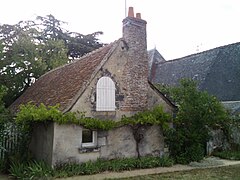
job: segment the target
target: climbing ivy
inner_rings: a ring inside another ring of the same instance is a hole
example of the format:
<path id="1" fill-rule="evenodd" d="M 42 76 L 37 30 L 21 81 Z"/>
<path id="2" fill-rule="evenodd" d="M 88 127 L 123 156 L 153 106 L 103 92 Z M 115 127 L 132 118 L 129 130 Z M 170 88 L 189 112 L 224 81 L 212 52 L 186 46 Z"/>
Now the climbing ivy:
<path id="1" fill-rule="evenodd" d="M 28 103 L 28 104 L 20 106 L 20 111 L 17 113 L 15 121 L 18 124 L 24 125 L 26 128 L 30 128 L 32 123 L 40 123 L 55 122 L 59 124 L 75 124 L 80 125 L 86 128 L 91 129 L 109 130 L 118 127 L 126 125 L 138 125 L 136 124 L 143 125 L 161 125 L 165 128 L 167 128 L 168 124 L 171 120 L 171 116 L 163 111 L 163 109 L 160 105 L 156 107 L 151 110 L 147 110 L 136 114 L 130 117 L 123 116 L 120 121 L 108 120 L 102 120 L 94 118 L 89 117 L 85 117 L 85 114 L 83 113 L 70 112 L 64 113 L 59 110 L 60 105 L 52 106 L 45 106 L 43 103 L 37 106 L 32 103 Z"/>
<path id="2" fill-rule="evenodd" d="M 164 112 L 162 106 L 157 106 L 152 109 L 153 110 L 148 110 L 141 112 L 137 113 L 134 115 L 130 117 L 123 116 L 123 117 L 120 123 L 123 125 L 138 125 L 136 124 L 145 125 L 160 125 L 164 127 L 162 128 L 167 128 L 169 124 L 171 119 L 170 114 Z"/>

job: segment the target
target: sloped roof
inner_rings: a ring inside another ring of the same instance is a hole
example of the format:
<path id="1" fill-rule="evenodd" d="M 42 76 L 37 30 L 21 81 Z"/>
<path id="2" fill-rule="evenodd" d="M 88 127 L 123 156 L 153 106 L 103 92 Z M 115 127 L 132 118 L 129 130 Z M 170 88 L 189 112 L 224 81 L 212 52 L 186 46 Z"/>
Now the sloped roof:
<path id="1" fill-rule="evenodd" d="M 42 76 L 17 99 L 10 107 L 11 110 L 15 111 L 20 104 L 25 104 L 30 101 L 37 105 L 43 103 L 48 106 L 49 105 L 54 106 L 52 105 L 60 104 L 60 109 L 64 111 L 79 97 L 81 93 L 88 84 L 92 77 L 96 72 L 103 64 L 113 50 L 117 42 L 107 45 L 80 58 L 71 63 L 65 65 L 61 67 L 55 69 L 47 73 Z"/>
<path id="2" fill-rule="evenodd" d="M 236 114 L 236 115 L 240 113 L 240 101 L 226 101 L 222 103 L 225 108 L 231 111 L 229 112 L 234 115 Z"/>
<path id="3" fill-rule="evenodd" d="M 159 63 L 162 63 L 166 61 L 163 57 L 156 49 L 156 48 L 153 49 L 148 51 L 148 57 L 149 75 L 148 74 L 150 82 L 153 79 L 151 78 L 155 76 L 156 68 Z"/>
<path id="4" fill-rule="evenodd" d="M 217 96 L 220 100 L 225 101 L 231 101 L 240 100 L 240 42 L 216 48 L 206 51 L 181 58 L 173 60 L 160 63 L 157 66 L 156 72 L 152 80 L 153 83 L 157 83 L 171 85 L 173 86 L 178 85 L 180 79 L 185 78 L 190 78 L 198 82 L 199 89 L 208 91 L 211 94 Z"/>
<path id="5" fill-rule="evenodd" d="M 166 62 L 166 61 L 162 55 L 158 52 L 156 48 L 152 49 L 148 51 L 149 67 L 151 67 L 153 63 L 155 63 Z"/>

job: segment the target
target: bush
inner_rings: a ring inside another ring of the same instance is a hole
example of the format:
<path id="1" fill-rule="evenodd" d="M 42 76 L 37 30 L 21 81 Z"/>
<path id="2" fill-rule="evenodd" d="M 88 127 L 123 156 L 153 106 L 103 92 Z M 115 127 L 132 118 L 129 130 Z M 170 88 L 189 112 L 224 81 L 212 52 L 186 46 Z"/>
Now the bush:
<path id="1" fill-rule="evenodd" d="M 169 88 L 169 92 L 172 97 L 178 105 L 178 111 L 174 120 L 174 129 L 166 130 L 165 134 L 167 138 L 166 142 L 168 143 L 169 147 L 170 155 L 175 159 L 177 163 L 181 163 L 186 164 L 192 161 L 199 161 L 204 158 L 205 152 L 205 146 L 209 139 L 209 128 L 225 128 L 228 123 L 229 118 L 227 113 L 220 102 L 214 97 L 210 95 L 206 92 L 202 92 L 197 90 L 196 82 L 189 80 L 182 80 L 179 87 Z"/>
<path id="2" fill-rule="evenodd" d="M 240 160 L 240 152 L 238 151 L 224 151 L 220 152 L 214 152 L 213 155 L 224 159 L 236 160 Z"/>

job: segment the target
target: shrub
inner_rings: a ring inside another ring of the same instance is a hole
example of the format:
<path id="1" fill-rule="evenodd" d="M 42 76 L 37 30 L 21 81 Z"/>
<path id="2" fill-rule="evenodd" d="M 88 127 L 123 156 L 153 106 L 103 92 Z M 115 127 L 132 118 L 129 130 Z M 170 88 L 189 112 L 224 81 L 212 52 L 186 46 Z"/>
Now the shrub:
<path id="1" fill-rule="evenodd" d="M 210 95 L 205 92 L 201 92 L 197 90 L 196 82 L 189 80 L 181 80 L 179 87 L 169 88 L 169 92 L 171 96 L 175 101 L 178 105 L 178 111 L 174 120 L 174 129 L 167 130 L 165 134 L 167 137 L 166 143 L 167 142 L 169 146 L 170 154 L 178 163 L 182 163 L 186 164 L 192 161 L 199 161 L 204 157 L 205 153 L 205 148 L 206 144 L 209 139 L 209 128 L 225 128 L 228 121 L 228 115 L 220 102 L 214 97 Z"/>
<path id="2" fill-rule="evenodd" d="M 37 179 L 51 177 L 53 176 L 53 171 L 51 167 L 42 161 L 31 161 L 27 163 L 20 163 L 18 162 L 14 163 L 14 162 L 10 165 L 10 169 L 9 170 L 10 176 L 14 177 L 18 179 Z"/>
<path id="3" fill-rule="evenodd" d="M 90 161 L 85 163 L 79 164 L 74 163 L 62 164 L 58 164 L 56 168 L 54 176 L 57 177 L 68 177 L 78 175 L 86 175 L 99 173 L 105 171 L 120 171 L 138 169 L 148 168 L 159 167 L 172 166 L 173 164 L 173 160 L 167 157 L 144 157 L 140 158 L 127 158 L 111 160 L 102 160 L 100 159 L 94 162 Z"/>
<path id="4" fill-rule="evenodd" d="M 236 160 L 240 160 L 240 152 L 238 151 L 223 151 L 221 152 L 214 152 L 214 154 L 212 155 L 225 159 Z"/>
<path id="5" fill-rule="evenodd" d="M 73 163 L 60 163 L 56 166 L 54 170 L 48 165 L 42 161 L 30 161 L 26 163 L 13 162 L 10 167 L 9 172 L 12 177 L 19 179 L 41 179 L 53 177 L 69 177 L 79 175 L 89 175 L 99 173 L 105 171 L 120 171 L 137 169 L 158 167 L 171 166 L 173 165 L 173 160 L 168 157 L 144 157 L 140 158 L 127 158 L 111 160 L 106 160 L 98 159 L 96 162 L 90 161 L 81 164 Z"/>
<path id="6" fill-rule="evenodd" d="M 11 174 L 9 175 L 18 179 L 22 179 L 26 178 L 26 174 L 25 169 L 26 171 L 26 165 L 21 163 L 12 163 L 10 166 L 9 173 Z"/>

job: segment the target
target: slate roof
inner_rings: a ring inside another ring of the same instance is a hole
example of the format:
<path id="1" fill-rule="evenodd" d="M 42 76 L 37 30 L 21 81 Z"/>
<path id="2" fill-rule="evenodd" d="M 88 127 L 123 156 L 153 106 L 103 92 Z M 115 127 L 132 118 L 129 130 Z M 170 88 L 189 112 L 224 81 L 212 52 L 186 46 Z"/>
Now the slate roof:
<path id="1" fill-rule="evenodd" d="M 240 101 L 226 101 L 222 103 L 225 108 L 231 111 L 229 112 L 234 115 L 236 114 L 237 116 L 240 112 Z"/>
<path id="2" fill-rule="evenodd" d="M 149 59 L 148 63 L 149 62 L 148 66 L 149 66 L 149 79 L 151 82 L 152 78 L 153 77 L 155 76 L 157 64 L 162 63 L 167 61 L 163 58 L 163 57 L 156 49 L 156 48 L 153 49 L 148 51 L 148 61 Z"/>
<path id="3" fill-rule="evenodd" d="M 54 106 L 52 105 L 60 104 L 60 110 L 65 111 L 74 103 L 83 91 L 88 84 L 91 78 L 96 74 L 97 70 L 101 67 L 113 50 L 117 42 L 110 44 L 105 46 L 82 57 L 83 58 L 78 59 L 73 62 L 53 70 L 43 75 L 16 100 L 9 108 L 15 112 L 20 104 L 25 104 L 30 101 L 37 105 L 43 103 L 48 106 L 49 105 Z"/>
<path id="4" fill-rule="evenodd" d="M 199 89 L 208 91 L 209 93 L 218 97 L 222 101 L 233 101 L 240 100 L 240 43 L 236 43 L 224 46 L 223 46 L 199 53 L 191 55 L 177 59 L 158 63 L 156 68 L 156 72 L 152 78 L 152 82 L 155 83 L 165 84 L 173 86 L 178 85 L 180 79 L 185 78 L 190 78 L 198 82 Z"/>

